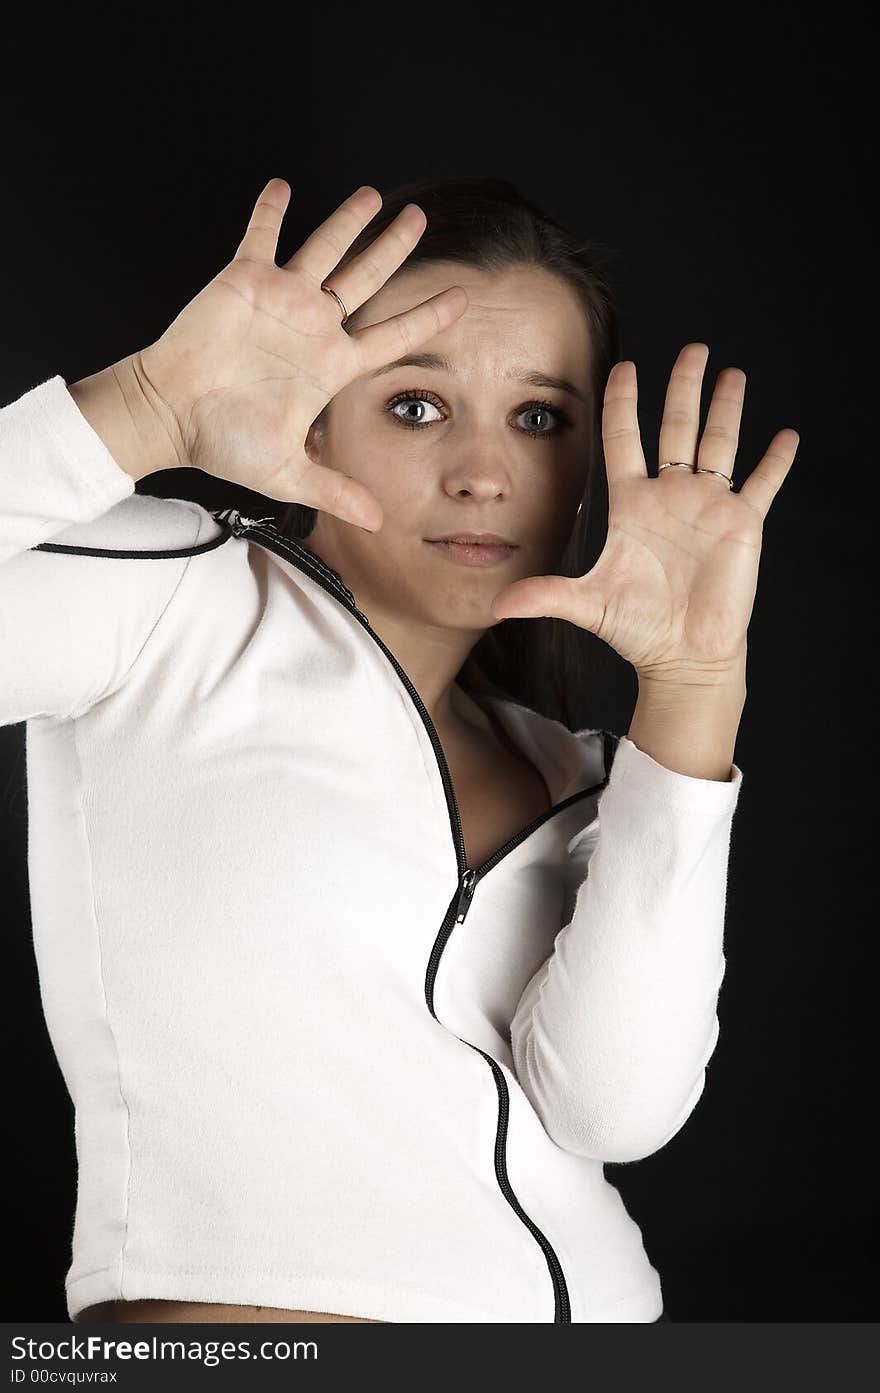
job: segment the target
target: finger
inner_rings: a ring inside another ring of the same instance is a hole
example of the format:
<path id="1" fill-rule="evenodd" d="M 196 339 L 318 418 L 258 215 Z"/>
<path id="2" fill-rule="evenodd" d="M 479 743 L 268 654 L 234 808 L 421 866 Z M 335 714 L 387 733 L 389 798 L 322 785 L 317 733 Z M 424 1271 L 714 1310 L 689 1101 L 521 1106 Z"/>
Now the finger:
<path id="1" fill-rule="evenodd" d="M 763 521 L 792 464 L 800 442 L 799 434 L 791 428 L 785 428 L 775 435 L 767 451 L 737 492 L 737 496 L 745 499 L 758 513 Z"/>
<path id="2" fill-rule="evenodd" d="M 346 199 L 305 241 L 284 266 L 285 271 L 294 268 L 313 278 L 318 285 L 322 284 L 337 265 L 350 245 L 380 209 L 382 202 L 381 194 L 374 187 L 362 186 Z"/>
<path id="3" fill-rule="evenodd" d="M 740 369 L 732 367 L 724 370 L 719 374 L 711 401 L 699 448 L 697 463 L 700 468 L 713 469 L 732 477 L 739 436 L 747 375 Z"/>
<path id="4" fill-rule="evenodd" d="M 372 532 L 379 531 L 383 521 L 383 510 L 375 495 L 361 482 L 337 470 L 320 464 L 304 455 L 305 467 L 295 486 L 295 497 L 279 496 L 281 501 L 294 502 L 333 515 L 343 521 L 363 527 Z M 290 463 L 288 459 L 279 475 L 279 487 L 288 493 L 283 481 L 283 474 L 289 475 Z"/>
<path id="5" fill-rule="evenodd" d="M 709 354 L 708 346 L 703 343 L 690 343 L 681 350 L 672 369 L 666 394 L 659 436 L 659 464 L 670 461 L 693 465 L 697 454 L 701 396 L 704 373 Z M 657 476 L 662 480 L 668 480 L 674 476 L 675 470 L 660 470 Z"/>
<path id="6" fill-rule="evenodd" d="M 403 355 L 444 329 L 462 314 L 468 303 L 467 295 L 463 287 L 453 285 L 410 309 L 352 332 L 350 340 L 358 346 L 360 361 L 357 375 L 362 375 Z"/>
<path id="7" fill-rule="evenodd" d="M 589 628 L 601 621 L 598 605 L 577 578 L 554 575 L 525 577 L 504 587 L 493 600 L 491 607 L 496 619 L 519 618 L 555 617 L 581 624 L 589 617 Z"/>
<path id="8" fill-rule="evenodd" d="M 286 181 L 279 178 L 273 178 L 264 187 L 254 207 L 244 236 L 237 249 L 234 259 L 258 261 L 274 264 L 281 223 L 289 201 L 291 190 Z"/>
<path id="9" fill-rule="evenodd" d="M 416 204 L 407 204 L 377 239 L 343 267 L 332 271 L 332 288 L 341 296 L 350 316 L 381 288 L 406 259 L 424 232 L 428 220 Z"/>
<path id="10" fill-rule="evenodd" d="M 604 397 L 602 420 L 603 446 L 609 485 L 616 479 L 645 476 L 647 469 L 641 444 L 637 413 L 637 376 L 635 362 L 623 361 L 614 365 L 607 380 Z"/>

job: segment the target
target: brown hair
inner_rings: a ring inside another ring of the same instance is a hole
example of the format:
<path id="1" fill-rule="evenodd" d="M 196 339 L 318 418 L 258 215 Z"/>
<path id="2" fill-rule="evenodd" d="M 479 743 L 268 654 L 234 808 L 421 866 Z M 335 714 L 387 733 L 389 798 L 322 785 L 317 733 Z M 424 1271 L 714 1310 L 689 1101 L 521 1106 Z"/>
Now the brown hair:
<path id="1" fill-rule="evenodd" d="M 601 410 L 607 376 L 621 355 L 618 313 L 611 287 L 600 266 L 598 242 L 582 243 L 550 216 L 530 201 L 510 181 L 476 176 L 442 176 L 408 182 L 382 194 L 383 204 L 336 265 L 338 270 L 370 245 L 408 203 L 416 203 L 426 215 L 426 228 L 398 271 L 429 262 L 450 261 L 488 271 L 521 265 L 540 267 L 563 279 L 578 296 L 587 319 L 591 349 L 591 385 L 593 397 L 593 427 L 582 507 L 556 573 L 575 576 L 586 571 L 587 526 L 594 474 L 602 449 Z M 507 696 L 575 729 L 585 724 L 577 710 L 588 635 L 574 624 L 551 617 L 502 620 L 486 631 L 471 650 L 456 679 L 465 691 Z M 305 540 L 315 524 L 316 510 L 294 502 L 285 510 L 278 527 L 287 534 Z M 326 421 L 331 400 L 316 420 L 318 428 Z"/>

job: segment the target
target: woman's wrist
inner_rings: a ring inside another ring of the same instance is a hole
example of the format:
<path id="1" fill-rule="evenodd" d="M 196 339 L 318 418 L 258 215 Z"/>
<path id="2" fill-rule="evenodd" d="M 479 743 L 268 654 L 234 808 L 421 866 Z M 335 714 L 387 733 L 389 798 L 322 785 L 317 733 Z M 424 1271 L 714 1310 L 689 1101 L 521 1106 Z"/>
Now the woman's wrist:
<path id="1" fill-rule="evenodd" d="M 81 413 L 99 436 L 118 465 L 135 480 L 168 468 L 188 467 L 188 461 L 181 455 L 166 425 L 150 400 L 134 361 L 134 354 L 66 387 Z"/>

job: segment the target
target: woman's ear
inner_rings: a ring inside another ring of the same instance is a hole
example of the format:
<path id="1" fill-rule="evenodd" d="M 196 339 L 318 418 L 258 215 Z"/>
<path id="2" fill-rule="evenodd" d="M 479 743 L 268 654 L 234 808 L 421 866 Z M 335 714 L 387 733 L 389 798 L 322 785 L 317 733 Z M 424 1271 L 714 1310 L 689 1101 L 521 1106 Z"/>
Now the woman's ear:
<path id="1" fill-rule="evenodd" d="M 309 459 L 316 463 L 320 462 L 320 458 L 324 441 L 324 431 L 319 418 L 310 425 L 304 444 L 304 449 Z"/>
<path id="2" fill-rule="evenodd" d="M 326 438 L 328 421 L 328 402 L 310 426 L 304 444 L 305 453 L 314 462 L 319 462 Z"/>

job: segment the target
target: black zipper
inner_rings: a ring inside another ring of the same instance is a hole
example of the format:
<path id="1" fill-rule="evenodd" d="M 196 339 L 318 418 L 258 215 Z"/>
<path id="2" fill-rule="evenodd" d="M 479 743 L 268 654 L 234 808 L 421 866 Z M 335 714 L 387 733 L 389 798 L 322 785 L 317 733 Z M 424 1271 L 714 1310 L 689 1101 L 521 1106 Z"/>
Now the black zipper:
<path id="1" fill-rule="evenodd" d="M 431 951 L 426 971 L 425 992 L 428 1009 L 437 1020 L 432 996 L 440 959 L 454 927 L 465 922 L 479 880 L 547 821 L 573 804 L 606 788 L 618 738 L 610 732 L 604 732 L 605 776 L 602 781 L 559 802 L 514 835 L 477 868 L 468 867 L 459 811 L 445 754 L 430 715 L 409 676 L 357 606 L 352 592 L 344 583 L 340 575 L 299 540 L 279 534 L 274 517 L 251 519 L 233 507 L 213 511 L 213 518 L 228 527 L 236 538 L 245 534 L 298 567 L 342 603 L 356 617 L 389 659 L 414 701 L 434 748 L 445 792 L 456 850 L 459 881 Z M 495 1171 L 500 1189 L 518 1217 L 527 1226 L 543 1250 L 553 1282 L 555 1302 L 554 1323 L 571 1323 L 570 1297 L 561 1264 L 548 1239 L 521 1206 L 511 1186 L 506 1167 L 506 1145 L 509 1117 L 509 1090 L 501 1068 L 491 1056 L 468 1041 L 462 1041 L 485 1059 L 493 1074 L 499 1099 L 499 1110 L 494 1157 Z"/>

